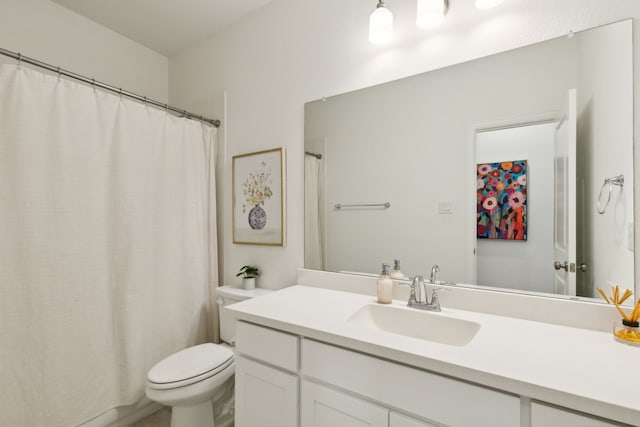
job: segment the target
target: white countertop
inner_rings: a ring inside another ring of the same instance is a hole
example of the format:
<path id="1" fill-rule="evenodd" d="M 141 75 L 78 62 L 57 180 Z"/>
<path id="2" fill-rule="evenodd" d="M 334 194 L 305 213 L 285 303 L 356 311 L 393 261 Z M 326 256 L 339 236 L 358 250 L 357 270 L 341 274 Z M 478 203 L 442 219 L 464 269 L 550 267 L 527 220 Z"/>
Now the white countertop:
<path id="1" fill-rule="evenodd" d="M 362 306 L 376 302 L 375 297 L 359 294 L 306 286 L 296 285 L 273 293 L 226 307 L 236 318 L 310 338 L 367 353 L 391 360 L 513 393 L 637 426 L 640 425 L 640 347 L 632 347 L 614 341 L 611 333 L 607 333 L 442 307 L 440 315 L 473 321 L 482 325 L 476 336 L 465 346 L 450 346 L 351 324 L 346 320 Z M 394 300 L 392 306 L 405 307 L 407 302 Z"/>

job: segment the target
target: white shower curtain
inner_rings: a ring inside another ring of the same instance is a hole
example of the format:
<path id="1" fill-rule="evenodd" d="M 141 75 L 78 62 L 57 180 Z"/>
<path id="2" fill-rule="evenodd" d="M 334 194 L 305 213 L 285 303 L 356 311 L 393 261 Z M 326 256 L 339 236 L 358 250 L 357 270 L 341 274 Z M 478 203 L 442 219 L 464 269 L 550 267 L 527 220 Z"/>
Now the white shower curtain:
<path id="1" fill-rule="evenodd" d="M 215 129 L 87 86 L 19 66 L 3 65 L 0 72 L 0 426 L 63 427 L 75 426 L 113 407 L 135 403 L 143 396 L 146 373 L 153 364 L 172 352 L 211 337 L 213 333 L 209 320 L 211 290 L 217 280 L 214 180 L 214 149 Z"/>
<path id="2" fill-rule="evenodd" d="M 320 186 L 322 182 L 320 175 L 320 160 L 313 156 L 305 155 L 305 235 L 304 264 L 305 268 L 316 269 L 323 269 L 323 257 L 320 220 Z"/>

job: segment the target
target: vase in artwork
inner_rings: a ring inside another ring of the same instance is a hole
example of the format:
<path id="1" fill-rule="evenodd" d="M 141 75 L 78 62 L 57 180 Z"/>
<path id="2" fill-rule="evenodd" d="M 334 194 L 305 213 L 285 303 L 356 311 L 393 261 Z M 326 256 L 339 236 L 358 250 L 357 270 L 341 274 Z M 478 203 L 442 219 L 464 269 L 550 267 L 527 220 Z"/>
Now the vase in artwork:
<path id="1" fill-rule="evenodd" d="M 267 216 L 265 211 L 260 205 L 256 205 L 249 211 L 248 220 L 249 224 L 252 229 L 256 230 L 260 230 L 264 228 L 267 220 Z"/>

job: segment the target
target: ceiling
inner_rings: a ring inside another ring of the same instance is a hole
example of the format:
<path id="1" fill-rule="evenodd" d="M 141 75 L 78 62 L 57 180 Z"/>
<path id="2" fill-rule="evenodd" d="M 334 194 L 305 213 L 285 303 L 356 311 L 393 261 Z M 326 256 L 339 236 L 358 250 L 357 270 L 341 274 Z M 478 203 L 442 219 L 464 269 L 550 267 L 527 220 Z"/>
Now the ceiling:
<path id="1" fill-rule="evenodd" d="M 168 57 L 191 45 L 204 39 L 223 28 L 241 20 L 247 14 L 271 2 L 270 0 L 109 0 L 51 0 L 83 16 Z"/>

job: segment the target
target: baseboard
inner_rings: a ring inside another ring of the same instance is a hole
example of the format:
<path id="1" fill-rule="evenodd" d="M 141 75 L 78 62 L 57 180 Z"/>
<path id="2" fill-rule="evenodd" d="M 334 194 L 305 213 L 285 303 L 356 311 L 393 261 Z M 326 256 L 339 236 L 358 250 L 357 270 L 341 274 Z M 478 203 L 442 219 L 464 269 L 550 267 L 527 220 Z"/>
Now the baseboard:
<path id="1" fill-rule="evenodd" d="M 84 423 L 77 427 L 128 427 L 135 422 L 160 409 L 163 406 L 144 397 L 139 403 L 133 405 L 117 407 L 109 410 Z"/>

